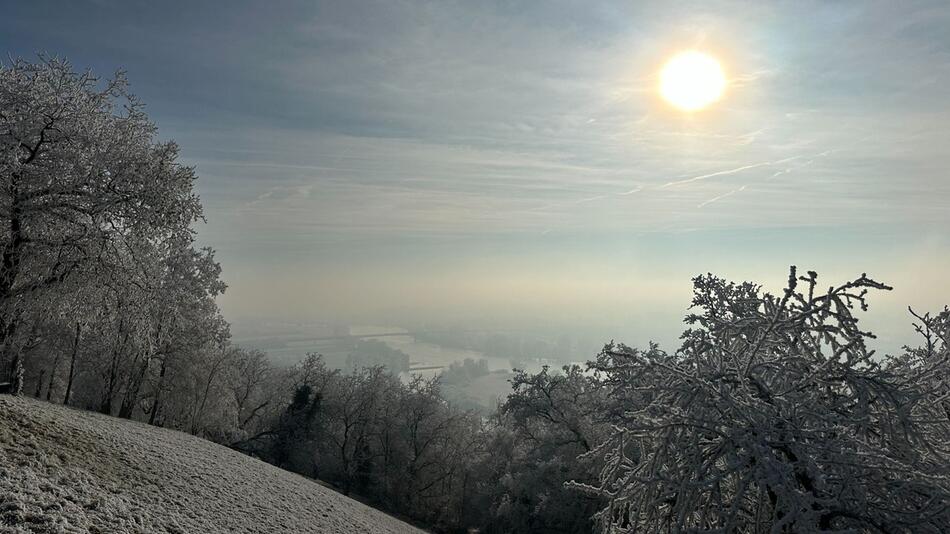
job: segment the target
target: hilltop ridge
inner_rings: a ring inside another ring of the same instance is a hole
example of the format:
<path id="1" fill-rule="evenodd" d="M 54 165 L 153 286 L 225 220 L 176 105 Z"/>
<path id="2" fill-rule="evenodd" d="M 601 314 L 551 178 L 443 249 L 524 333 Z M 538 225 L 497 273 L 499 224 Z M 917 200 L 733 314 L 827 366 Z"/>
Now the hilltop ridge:
<path id="1" fill-rule="evenodd" d="M 0 395 L 0 533 L 94 532 L 152 533 L 279 532 L 416 534 L 422 531 L 305 478 L 216 444 L 188 434 L 29 399 Z"/>

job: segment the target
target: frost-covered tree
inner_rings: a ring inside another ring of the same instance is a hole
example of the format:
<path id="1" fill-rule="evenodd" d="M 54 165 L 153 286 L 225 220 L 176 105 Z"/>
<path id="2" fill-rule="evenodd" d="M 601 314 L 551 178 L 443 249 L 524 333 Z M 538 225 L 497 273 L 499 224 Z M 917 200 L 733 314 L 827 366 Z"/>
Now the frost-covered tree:
<path id="1" fill-rule="evenodd" d="M 597 509 L 599 502 L 563 487 L 565 482 L 571 480 L 590 482 L 596 478 L 595 461 L 577 459 L 578 455 L 587 452 L 605 436 L 610 410 L 605 407 L 603 390 L 598 380 L 575 364 L 554 372 L 546 367 L 537 373 L 517 372 L 511 380 L 512 390 L 497 414 L 497 425 L 492 428 L 488 455 L 479 467 L 493 483 L 482 485 L 485 506 L 492 512 L 482 526 L 484 532 L 567 533 L 591 532 L 593 527 L 590 517 Z"/>
<path id="2" fill-rule="evenodd" d="M 597 516 L 605 532 L 945 532 L 950 530 L 950 435 L 945 404 L 948 370 L 944 324 L 928 316 L 920 321 L 928 346 L 902 358 L 877 358 L 865 342 L 872 334 L 861 330 L 853 311 L 866 308 L 867 291 L 890 289 L 866 276 L 822 291 L 814 271 L 800 278 L 793 267 L 786 290 L 781 295 L 764 294 L 758 285 L 729 283 L 711 275 L 695 278 L 693 306 L 698 311 L 688 316 L 682 347 L 673 355 L 652 347 L 644 352 L 619 345 L 609 346 L 591 366 L 623 411 L 611 437 L 589 452 L 605 462 L 598 485 L 574 484 L 609 503 Z"/>
<path id="3" fill-rule="evenodd" d="M 399 391 L 396 412 L 391 414 L 404 455 L 395 457 L 398 467 L 402 472 L 396 477 L 401 483 L 403 507 L 415 515 L 432 523 L 455 522 L 457 513 L 453 506 L 456 495 L 455 490 L 462 481 L 468 456 L 473 449 L 477 426 L 473 427 L 472 413 L 453 409 L 442 395 L 438 378 L 425 379 L 416 375 Z"/>
<path id="4" fill-rule="evenodd" d="M 178 164 L 178 147 L 172 142 L 157 142 L 155 125 L 145 115 L 142 104 L 129 92 L 122 73 L 105 83 L 87 72 L 77 73 L 63 60 L 42 58 L 35 63 L 19 60 L 0 66 L 0 229 L 0 360 L 9 361 L 19 390 L 22 347 L 29 344 L 32 331 L 30 307 L 45 293 L 58 290 L 70 278 L 100 270 L 114 271 L 116 277 L 125 277 L 138 259 L 135 253 L 144 246 L 175 236 L 190 235 L 190 225 L 201 217 L 199 202 L 192 189 L 195 176 L 191 168 Z"/>
<path id="5" fill-rule="evenodd" d="M 233 443 L 254 435 L 260 431 L 277 409 L 283 389 L 282 375 L 270 365 L 267 354 L 258 350 L 237 349 L 229 369 L 230 374 L 226 382 L 229 394 L 234 406 L 234 419 L 232 425 L 232 433 L 227 442 Z"/>

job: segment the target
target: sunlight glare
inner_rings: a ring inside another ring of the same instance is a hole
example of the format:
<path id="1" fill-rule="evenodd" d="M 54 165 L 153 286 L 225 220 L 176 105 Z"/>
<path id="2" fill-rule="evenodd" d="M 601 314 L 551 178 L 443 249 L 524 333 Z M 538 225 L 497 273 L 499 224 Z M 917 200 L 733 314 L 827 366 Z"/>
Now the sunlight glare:
<path id="1" fill-rule="evenodd" d="M 708 106 L 721 98 L 726 86 L 726 79 L 720 64 L 713 56 L 697 51 L 685 51 L 676 55 L 665 64 L 660 74 L 660 93 L 665 100 L 678 109 L 689 112 L 698 111 Z"/>

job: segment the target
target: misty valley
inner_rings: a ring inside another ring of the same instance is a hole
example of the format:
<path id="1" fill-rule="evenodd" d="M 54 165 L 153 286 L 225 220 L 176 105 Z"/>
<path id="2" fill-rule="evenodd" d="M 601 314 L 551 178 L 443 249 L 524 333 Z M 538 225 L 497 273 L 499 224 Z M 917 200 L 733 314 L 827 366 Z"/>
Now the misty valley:
<path id="1" fill-rule="evenodd" d="M 950 533 L 950 103 L 950 4 L 931 2 L 516 0 L 432 2 L 427 0 L 190 1 L 34 0 L 4 4 L 0 18 L 0 389 L 0 534 L 364 534 L 639 534 Z"/>
<path id="2" fill-rule="evenodd" d="M 438 328 L 427 330 L 418 328 L 410 329 L 393 326 L 285 325 L 256 324 L 255 329 L 269 328 L 280 334 L 255 337 L 235 337 L 235 342 L 243 347 L 263 351 L 276 364 L 291 366 L 301 361 L 309 354 L 320 354 L 330 368 L 350 370 L 377 365 L 397 374 L 405 382 L 412 376 L 439 377 L 445 393 L 454 403 L 481 410 L 493 410 L 499 400 L 507 396 L 515 369 L 538 373 L 544 366 L 556 369 L 569 364 L 580 363 L 587 355 L 596 353 L 598 347 L 577 348 L 569 336 L 563 335 L 551 342 L 526 334 Z"/>

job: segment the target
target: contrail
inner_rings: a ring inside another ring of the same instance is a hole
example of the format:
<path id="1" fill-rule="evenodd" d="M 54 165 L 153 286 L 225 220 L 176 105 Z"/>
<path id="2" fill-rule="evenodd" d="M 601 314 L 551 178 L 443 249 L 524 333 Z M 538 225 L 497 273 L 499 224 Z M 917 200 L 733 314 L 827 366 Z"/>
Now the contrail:
<path id="1" fill-rule="evenodd" d="M 771 180 L 781 175 L 790 173 L 794 170 L 797 170 L 809 165 L 818 159 L 838 151 L 840 149 L 831 149 L 815 155 L 802 163 L 796 167 L 786 167 L 775 172 L 765 180 Z M 745 184 L 740 187 L 707 200 L 699 204 L 696 208 L 701 208 L 711 203 L 722 199 L 742 191 L 746 189 L 749 184 Z M 806 156 L 797 156 L 774 162 L 770 164 L 777 164 L 791 160 L 804 158 Z M 750 166 L 743 167 L 743 169 L 751 167 L 761 166 L 767 164 L 758 164 Z"/>
<path id="2" fill-rule="evenodd" d="M 706 205 L 722 199 L 742 191 L 746 189 L 747 185 L 743 185 L 737 189 L 732 190 L 728 192 L 717 196 L 707 200 L 699 204 L 696 208 L 701 208 Z"/>
<path id="3" fill-rule="evenodd" d="M 729 175 L 756 168 L 784 163 L 802 158 L 804 156 L 795 156 L 775 161 L 758 163 L 742 166 L 737 168 L 710 173 L 693 177 L 678 181 L 669 182 L 660 187 L 661 189 L 671 186 L 680 185 L 718 176 Z"/>
<path id="4" fill-rule="evenodd" d="M 639 186 L 635 188 L 621 193 L 616 193 L 616 195 L 621 196 L 627 196 L 641 191 L 644 189 L 643 186 Z"/>
<path id="5" fill-rule="evenodd" d="M 602 199 L 607 197 L 609 195 L 599 195 L 591 197 L 585 198 L 578 200 L 572 202 L 575 204 L 580 204 L 593 201 Z"/>
<path id="6" fill-rule="evenodd" d="M 805 155 L 798 155 L 777 160 L 750 164 L 731 169 L 713 172 L 667 183 L 658 187 L 650 187 L 649 190 L 663 189 L 672 186 L 681 185 L 714 177 L 735 174 L 748 170 L 763 167 L 774 166 L 809 157 Z M 539 211 L 557 207 L 582 204 L 611 197 L 628 196 L 649 189 L 642 185 L 624 192 L 603 194 L 571 201 L 557 202 L 523 210 L 529 212 Z M 697 206 L 702 207 L 710 203 L 744 190 L 746 185 L 737 189 L 703 202 Z M 801 167 L 811 163 L 816 159 L 837 151 L 838 150 L 830 150 L 811 156 Z M 790 167 L 775 172 L 768 180 L 792 171 Z"/>

